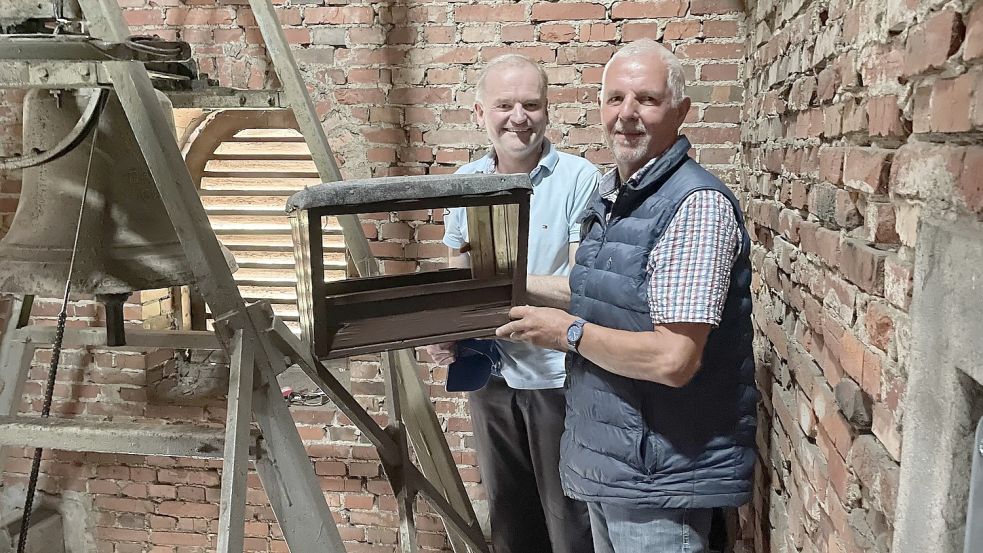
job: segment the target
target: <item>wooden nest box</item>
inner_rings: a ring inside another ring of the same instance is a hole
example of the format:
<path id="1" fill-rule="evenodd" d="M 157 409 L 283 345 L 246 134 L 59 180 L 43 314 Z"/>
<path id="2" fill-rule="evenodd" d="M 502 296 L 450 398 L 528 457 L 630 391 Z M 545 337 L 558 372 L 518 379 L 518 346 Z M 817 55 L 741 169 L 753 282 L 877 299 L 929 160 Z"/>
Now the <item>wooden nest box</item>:
<path id="1" fill-rule="evenodd" d="M 438 175 L 381 178 L 320 184 L 296 193 L 288 200 L 296 259 L 298 303 L 303 338 L 311 344 L 314 354 L 321 359 L 338 358 L 474 337 L 492 336 L 495 328 L 507 322 L 509 307 L 525 303 L 527 243 L 531 184 L 527 175 L 493 175 Z M 446 269 L 408 274 L 370 276 L 325 282 L 323 232 L 325 218 L 358 214 L 467 206 L 471 269 Z"/>

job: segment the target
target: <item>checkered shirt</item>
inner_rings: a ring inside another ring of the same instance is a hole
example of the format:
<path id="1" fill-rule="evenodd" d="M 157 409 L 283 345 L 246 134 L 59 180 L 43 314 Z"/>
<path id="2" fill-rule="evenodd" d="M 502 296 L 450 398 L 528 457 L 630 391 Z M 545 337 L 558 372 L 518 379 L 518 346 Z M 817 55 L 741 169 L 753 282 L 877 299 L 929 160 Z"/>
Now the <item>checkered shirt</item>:
<path id="1" fill-rule="evenodd" d="M 647 270 L 650 279 L 649 294 L 649 306 L 653 324 L 682 323 L 703 323 L 717 326 L 720 322 L 729 286 L 731 269 L 740 250 L 741 235 L 732 205 L 723 194 L 712 190 L 703 190 L 692 194 L 684 200 L 649 255 Z M 622 188 L 616 168 L 605 175 L 599 184 L 599 192 L 604 200 L 613 204 Z M 644 177 L 658 158 L 654 158 L 634 174 L 627 182 L 634 184 Z"/>

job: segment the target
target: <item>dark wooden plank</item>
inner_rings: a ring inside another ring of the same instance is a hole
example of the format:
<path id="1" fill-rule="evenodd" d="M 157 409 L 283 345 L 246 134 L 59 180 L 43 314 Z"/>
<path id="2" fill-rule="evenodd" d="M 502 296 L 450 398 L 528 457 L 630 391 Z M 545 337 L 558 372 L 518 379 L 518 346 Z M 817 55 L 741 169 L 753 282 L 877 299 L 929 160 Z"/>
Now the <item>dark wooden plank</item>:
<path id="1" fill-rule="evenodd" d="M 281 178 L 318 178 L 319 174 L 315 171 L 277 171 L 273 172 L 267 171 L 231 171 L 205 170 L 202 174 L 203 177 L 218 178 L 254 178 L 258 179 Z"/>
<path id="2" fill-rule="evenodd" d="M 526 282 L 529 223 L 529 197 L 525 197 L 519 202 L 518 219 L 518 225 L 516 251 L 516 261 L 513 273 L 513 287 L 512 291 L 513 297 L 513 305 L 523 305 L 527 303 Z"/>
<path id="3" fill-rule="evenodd" d="M 326 284 L 324 290 L 325 294 L 330 296 L 389 288 L 422 285 L 434 283 L 467 280 L 471 277 L 470 269 L 439 269 L 441 270 L 395 275 L 383 275 L 335 281 Z"/>
<path id="4" fill-rule="evenodd" d="M 308 187 L 292 196 L 288 204 L 293 209 L 310 209 L 346 205 L 358 206 L 368 204 L 428 198 L 446 198 L 522 192 L 526 194 L 531 193 L 531 185 L 528 175 L 477 174 L 461 175 L 438 175 L 400 176 L 334 182 Z"/>
<path id="5" fill-rule="evenodd" d="M 322 215 L 337 215 L 359 213 L 369 213 L 393 211 L 403 211 L 457 207 L 464 207 L 484 205 L 498 205 L 518 203 L 518 198 L 525 195 L 525 191 L 475 196 L 463 196 L 432 198 L 420 198 L 400 200 L 392 200 L 355 204 L 341 204 L 334 206 L 327 206 L 312 208 Z"/>
<path id="6" fill-rule="evenodd" d="M 407 299 L 420 298 L 420 308 L 425 308 L 445 305 L 441 303 L 455 295 L 460 295 L 464 299 L 469 299 L 473 303 L 487 303 L 492 298 L 485 299 L 484 294 L 497 294 L 499 289 L 503 288 L 508 289 L 512 284 L 511 279 L 506 277 L 501 278 L 430 283 L 417 285 L 368 290 L 346 294 L 328 295 L 326 299 L 326 305 L 329 309 L 333 307 L 351 308 L 355 305 Z"/>
<path id="7" fill-rule="evenodd" d="M 334 332 L 348 324 L 356 321 L 432 310 L 435 305 L 444 308 L 465 308 L 479 304 L 492 304 L 511 305 L 512 293 L 512 284 L 509 280 L 505 285 L 468 290 L 456 290 L 437 293 L 409 293 L 384 299 L 355 302 L 344 304 L 332 304 L 329 298 L 328 311 L 323 323 L 329 327 L 329 332 Z M 431 333 L 445 333 L 457 328 L 457 322 L 452 320 L 433 320 Z M 392 337 L 397 338 L 417 329 L 406 329 Z"/>
<path id="8" fill-rule="evenodd" d="M 493 337 L 495 329 L 508 321 L 509 305 L 485 305 L 446 309 L 438 309 L 395 316 L 361 320 L 348 325 L 336 335 L 330 351 L 324 358 L 339 358 L 390 350 L 420 346 L 445 341 L 453 341 L 471 337 Z M 434 320 L 458 321 L 452 332 L 433 334 L 426 332 Z M 407 329 L 415 330 L 410 335 L 406 334 Z"/>

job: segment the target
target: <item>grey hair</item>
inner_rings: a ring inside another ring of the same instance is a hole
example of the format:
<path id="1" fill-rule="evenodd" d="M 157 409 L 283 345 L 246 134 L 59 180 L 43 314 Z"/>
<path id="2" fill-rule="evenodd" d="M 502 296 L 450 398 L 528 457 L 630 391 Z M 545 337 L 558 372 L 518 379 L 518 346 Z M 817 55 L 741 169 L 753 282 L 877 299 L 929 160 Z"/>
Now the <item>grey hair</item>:
<path id="1" fill-rule="evenodd" d="M 685 91 L 686 84 L 684 71 L 680 60 L 668 49 L 660 43 L 650 38 L 643 38 L 630 43 L 615 52 L 605 66 L 602 75 L 602 88 L 601 93 L 603 98 L 603 87 L 609 67 L 616 59 L 646 54 L 650 55 L 654 54 L 660 56 L 667 69 L 666 85 L 670 98 L 670 106 L 677 107 L 686 96 Z"/>
<path id="2" fill-rule="evenodd" d="M 537 63 L 525 56 L 518 54 L 504 54 L 493 59 L 480 71 L 476 86 L 475 99 L 477 103 L 483 103 L 484 89 L 486 79 L 494 70 L 504 67 L 516 67 L 525 65 L 533 68 L 538 72 L 541 82 L 541 88 L 544 98 L 547 94 L 548 82 L 548 77 L 544 69 Z"/>

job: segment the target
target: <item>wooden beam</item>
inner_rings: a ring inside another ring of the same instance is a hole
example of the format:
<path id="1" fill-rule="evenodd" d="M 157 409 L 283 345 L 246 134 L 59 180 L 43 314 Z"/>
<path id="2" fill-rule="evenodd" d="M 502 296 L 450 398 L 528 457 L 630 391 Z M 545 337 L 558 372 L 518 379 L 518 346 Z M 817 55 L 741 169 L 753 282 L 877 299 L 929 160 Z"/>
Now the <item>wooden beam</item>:
<path id="1" fill-rule="evenodd" d="M 224 445 L 224 429 L 185 424 L 164 424 L 130 423 L 32 417 L 0 416 L 0 444 L 8 446 L 74 451 L 144 455 L 157 455 L 200 458 L 221 458 Z"/>
<path id="2" fill-rule="evenodd" d="M 278 347 L 296 363 L 354 424 L 379 451 L 381 457 L 385 459 L 393 458 L 397 448 L 396 444 L 392 439 L 365 410 L 344 386 L 328 370 L 321 362 L 315 359 L 304 345 L 282 321 L 275 319 L 272 336 Z"/>
<path id="3" fill-rule="evenodd" d="M 248 449 L 251 418 L 251 398 L 253 386 L 254 358 L 253 344 L 243 339 L 243 331 L 237 328 L 232 339 L 232 346 L 222 480 L 217 553 L 239 553 L 243 551 L 246 496 L 247 490 L 246 482 L 249 464 Z"/>
<path id="4" fill-rule="evenodd" d="M 155 331 L 136 329 L 126 329 L 127 346 L 120 349 L 131 348 L 135 349 L 158 348 L 218 350 L 223 348 L 213 331 Z M 106 347 L 106 331 L 102 328 L 66 328 L 63 340 L 63 348 L 84 347 Z M 15 334 L 40 346 L 54 343 L 56 330 L 54 326 L 33 325 L 16 330 Z"/>
<path id="5" fill-rule="evenodd" d="M 31 307 L 30 296 L 26 297 L 15 295 L 12 299 L 11 311 L 0 336 L 0 417 L 16 415 L 23 398 L 23 389 L 28 376 L 37 346 L 16 329 L 17 325 L 28 318 Z M 0 444 L 0 474 L 3 473 L 6 456 L 5 448 Z"/>

